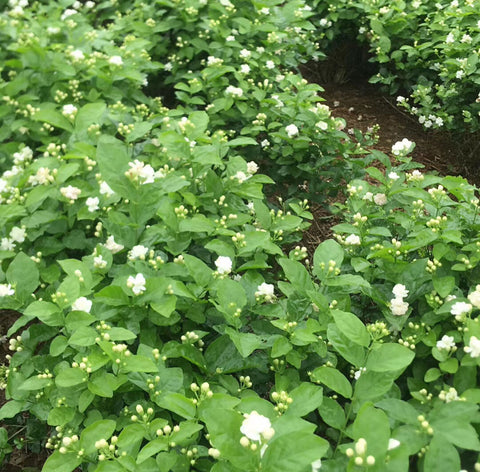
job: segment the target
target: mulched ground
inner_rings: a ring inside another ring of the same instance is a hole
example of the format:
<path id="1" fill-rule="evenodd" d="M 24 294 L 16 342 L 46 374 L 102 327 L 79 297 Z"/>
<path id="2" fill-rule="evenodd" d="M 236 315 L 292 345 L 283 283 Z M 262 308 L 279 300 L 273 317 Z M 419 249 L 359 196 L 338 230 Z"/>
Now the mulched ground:
<path id="1" fill-rule="evenodd" d="M 331 108 L 334 116 L 345 118 L 348 128 L 357 128 L 365 132 L 369 128 L 377 124 L 380 125 L 379 142 L 373 147 L 390 155 L 392 145 L 405 137 L 417 143 L 413 155 L 413 160 L 424 165 L 426 171 L 432 171 L 444 175 L 461 175 L 468 179 L 470 183 L 480 185 L 480 169 L 473 162 L 475 147 L 471 138 L 459 142 L 453 140 L 449 134 L 436 131 L 426 131 L 411 117 L 396 107 L 392 98 L 382 95 L 377 87 L 369 84 L 364 79 L 356 81 L 352 79 L 349 83 L 331 84 L 319 83 L 324 89 L 322 96 Z M 316 206 L 310 209 L 314 216 L 311 228 L 304 235 L 303 243 L 311 254 L 318 244 L 331 236 L 330 227 L 339 222 L 324 207 Z M 30 453 L 26 450 L 15 450 L 11 455 L 7 464 L 1 466 L 1 472 L 40 471 L 46 457 Z M 2 338 L 19 315 L 7 310 L 0 310 L 0 364 L 5 363 L 5 356 L 9 353 L 7 338 Z M 5 401 L 4 392 L 0 390 L 0 407 Z M 314 77 L 307 77 L 310 81 L 316 81 Z"/>

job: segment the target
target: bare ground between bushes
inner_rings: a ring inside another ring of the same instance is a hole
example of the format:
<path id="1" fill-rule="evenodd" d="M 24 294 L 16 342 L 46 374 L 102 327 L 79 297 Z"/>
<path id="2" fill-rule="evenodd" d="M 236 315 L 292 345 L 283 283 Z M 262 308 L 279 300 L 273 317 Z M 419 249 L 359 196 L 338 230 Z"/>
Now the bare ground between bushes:
<path id="1" fill-rule="evenodd" d="M 392 99 L 381 94 L 378 89 L 362 80 L 357 82 L 353 80 L 345 84 L 320 84 L 324 89 L 321 95 L 332 110 L 333 116 L 344 118 L 348 128 L 357 128 L 364 132 L 376 124 L 380 126 L 378 143 L 373 147 L 389 155 L 392 146 L 396 141 L 407 138 L 415 142 L 416 147 L 413 153 L 413 160 L 425 166 L 425 171 L 432 171 L 442 175 L 462 175 L 475 185 L 480 181 L 480 168 L 473 164 L 475 149 L 472 144 L 455 142 L 447 133 L 425 131 L 414 119 L 397 108 Z M 339 221 L 323 206 L 316 205 L 311 210 L 314 216 L 311 227 L 304 234 L 303 242 L 311 254 L 318 244 L 331 236 L 331 227 Z M 29 452 L 27 448 L 13 450 L 7 462 L 2 465 L 1 472 L 40 471 L 47 457 L 47 453 L 36 454 Z M 6 334 L 9 328 L 18 317 L 19 313 L 9 310 L 0 310 L 0 365 L 6 363 L 6 356 L 9 352 Z M 0 406 L 5 403 L 5 392 L 0 389 Z M 314 78 L 308 77 L 310 81 L 316 82 Z"/>

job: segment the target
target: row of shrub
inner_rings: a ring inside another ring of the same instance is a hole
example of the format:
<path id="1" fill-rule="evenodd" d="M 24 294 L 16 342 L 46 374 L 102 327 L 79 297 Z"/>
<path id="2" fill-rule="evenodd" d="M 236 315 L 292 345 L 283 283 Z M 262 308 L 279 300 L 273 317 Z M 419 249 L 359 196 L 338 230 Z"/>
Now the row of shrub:
<path id="1" fill-rule="evenodd" d="M 314 472 L 319 470 L 446 471 L 474 468 L 480 451 L 477 376 L 480 336 L 476 313 L 480 306 L 477 190 L 462 179 L 421 174 L 408 156 L 414 145 L 406 139 L 394 145 L 395 166 L 385 154 L 364 149 L 372 139 L 357 132 L 353 141 L 319 98 L 320 87 L 305 82 L 295 68 L 318 52 L 312 7 L 302 1 L 188 1 L 122 2 L 35 2 L 11 0 L 0 17 L 2 83 L 2 145 L 0 273 L 1 307 L 22 313 L 8 333 L 11 356 L 1 370 L 7 401 L 0 409 L 0 455 L 5 461 L 14 446 L 51 451 L 43 471 L 237 471 Z M 342 222 L 334 228 L 336 238 L 322 242 L 311 257 L 298 242 L 312 217 L 305 196 L 318 200 L 338 193 L 348 180 L 348 200 L 335 206 Z M 263 187 L 275 183 L 272 197 L 266 199 Z M 385 173 L 370 165 L 379 161 Z"/>
<path id="2" fill-rule="evenodd" d="M 353 3 L 345 0 L 337 0 L 328 2 L 316 2 L 315 10 L 318 14 L 314 22 L 319 29 L 324 49 L 331 49 L 346 37 L 354 38 L 368 47 L 371 59 L 378 67 L 378 72 L 371 78 L 371 82 L 382 84 L 387 91 L 396 97 L 398 105 L 410 113 L 427 129 L 443 129 L 459 133 L 479 131 L 480 123 L 480 101 L 478 88 L 480 83 L 478 60 L 480 41 L 480 20 L 476 3 L 471 0 L 417 0 L 409 2 L 403 1 L 362 1 Z"/>

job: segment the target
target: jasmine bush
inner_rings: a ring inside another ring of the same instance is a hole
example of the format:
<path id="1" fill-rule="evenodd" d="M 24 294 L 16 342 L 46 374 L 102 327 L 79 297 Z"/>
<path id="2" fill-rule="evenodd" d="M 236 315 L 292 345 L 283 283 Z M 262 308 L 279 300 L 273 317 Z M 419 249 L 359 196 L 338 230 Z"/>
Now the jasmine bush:
<path id="1" fill-rule="evenodd" d="M 381 152 L 366 153 L 361 143 L 349 139 L 312 87 L 293 71 L 301 53 L 312 51 L 308 6 L 301 2 L 192 2 L 180 9 L 177 2 L 158 1 L 153 4 L 118 2 L 60 2 L 54 5 L 11 0 L 0 17 L 9 46 L 2 53 L 3 120 L 10 125 L 1 145 L 6 167 L 0 180 L 0 294 L 1 306 L 22 313 L 7 333 L 11 355 L 0 371 L 7 401 L 0 409 L 0 460 L 11 451 L 15 425 L 26 425 L 25 440 L 16 444 L 51 450 L 43 471 L 230 471 L 406 470 L 447 471 L 478 467 L 478 390 L 476 381 L 480 338 L 477 317 L 480 295 L 476 189 L 461 179 L 422 174 L 408 156 L 415 145 L 406 138 L 393 146 L 396 166 Z M 335 238 L 320 243 L 311 260 L 298 242 L 312 217 L 307 199 L 280 199 L 276 207 L 264 197 L 265 184 L 287 185 L 291 194 L 328 188 L 335 194 L 343 178 L 351 178 L 346 203 L 336 205 L 343 222 L 334 228 Z M 386 168 L 385 173 L 370 165 L 377 160 Z M 170 83 L 176 91 L 174 98 L 167 96 Z M 45 36 L 48 26 L 59 29 Z"/>
<path id="2" fill-rule="evenodd" d="M 397 95 L 397 104 L 415 116 L 426 129 L 445 129 L 460 132 L 473 132 L 478 130 L 480 105 L 478 99 L 478 42 L 479 20 L 476 4 L 472 1 L 447 1 L 419 0 L 411 2 L 362 1 L 354 4 L 344 1 L 318 2 L 319 15 L 313 22 L 319 26 L 323 34 L 322 47 L 341 39 L 341 35 L 347 34 L 368 45 L 371 55 L 371 61 L 378 64 L 378 73 L 371 78 L 371 82 L 383 84 L 390 93 Z"/>

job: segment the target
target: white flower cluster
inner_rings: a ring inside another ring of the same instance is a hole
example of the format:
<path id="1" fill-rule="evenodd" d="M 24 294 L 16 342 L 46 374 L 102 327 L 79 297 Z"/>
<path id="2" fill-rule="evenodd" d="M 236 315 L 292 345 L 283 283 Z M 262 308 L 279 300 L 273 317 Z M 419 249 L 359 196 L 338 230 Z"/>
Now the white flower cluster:
<path id="1" fill-rule="evenodd" d="M 217 266 L 217 272 L 222 275 L 226 275 L 230 273 L 232 269 L 232 260 L 227 256 L 220 256 L 216 259 L 215 264 L 216 268 Z"/>
<path id="2" fill-rule="evenodd" d="M 268 302 L 272 302 L 275 298 L 274 291 L 274 285 L 263 282 L 264 283 L 260 284 L 257 288 L 257 291 L 255 292 L 255 296 L 258 302 L 261 298 L 262 299 Z"/>
<path id="3" fill-rule="evenodd" d="M 130 180 L 144 184 L 153 183 L 158 176 L 152 167 L 148 164 L 142 162 L 136 159 L 132 162 L 128 163 L 130 169 L 125 172 L 125 174 Z"/>
<path id="4" fill-rule="evenodd" d="M 409 292 L 403 284 L 397 284 L 393 287 L 392 292 L 395 297 L 390 300 L 390 307 L 393 315 L 398 316 L 405 315 L 408 310 L 409 304 L 403 300 L 406 296 L 407 297 Z"/>
<path id="5" fill-rule="evenodd" d="M 464 347 L 464 351 L 469 354 L 473 358 L 475 358 L 480 357 L 480 340 L 475 336 L 471 336 L 469 340 L 469 345 Z"/>
<path id="6" fill-rule="evenodd" d="M 458 321 L 463 321 L 465 318 L 466 314 L 470 312 L 471 311 L 473 307 L 471 304 L 464 302 L 455 302 L 451 308 L 450 313 L 456 317 L 454 318 Z"/>
<path id="7" fill-rule="evenodd" d="M 274 429 L 271 427 L 271 423 L 269 419 L 255 411 L 248 414 L 244 414 L 244 419 L 240 428 L 240 430 L 243 435 L 240 441 L 241 445 L 245 447 L 249 447 L 253 450 L 257 450 L 257 443 L 250 444 L 250 441 L 259 441 L 260 443 L 268 441 L 272 438 L 275 433 Z M 263 444 L 261 451 L 261 455 L 266 449 L 267 445 Z"/>
<path id="8" fill-rule="evenodd" d="M 135 277 L 131 276 L 128 277 L 127 283 L 127 287 L 132 289 L 133 293 L 136 295 L 141 295 L 146 289 L 146 280 L 142 273 L 138 273 Z"/>
<path id="9" fill-rule="evenodd" d="M 236 87 L 231 85 L 227 87 L 225 91 L 225 94 L 233 97 L 242 97 L 243 93 L 243 89 L 239 87 Z"/>
<path id="10" fill-rule="evenodd" d="M 405 156 L 410 152 L 411 152 L 414 146 L 414 143 L 406 138 L 405 138 L 400 141 L 396 142 L 392 147 L 392 154 L 396 156 Z"/>

